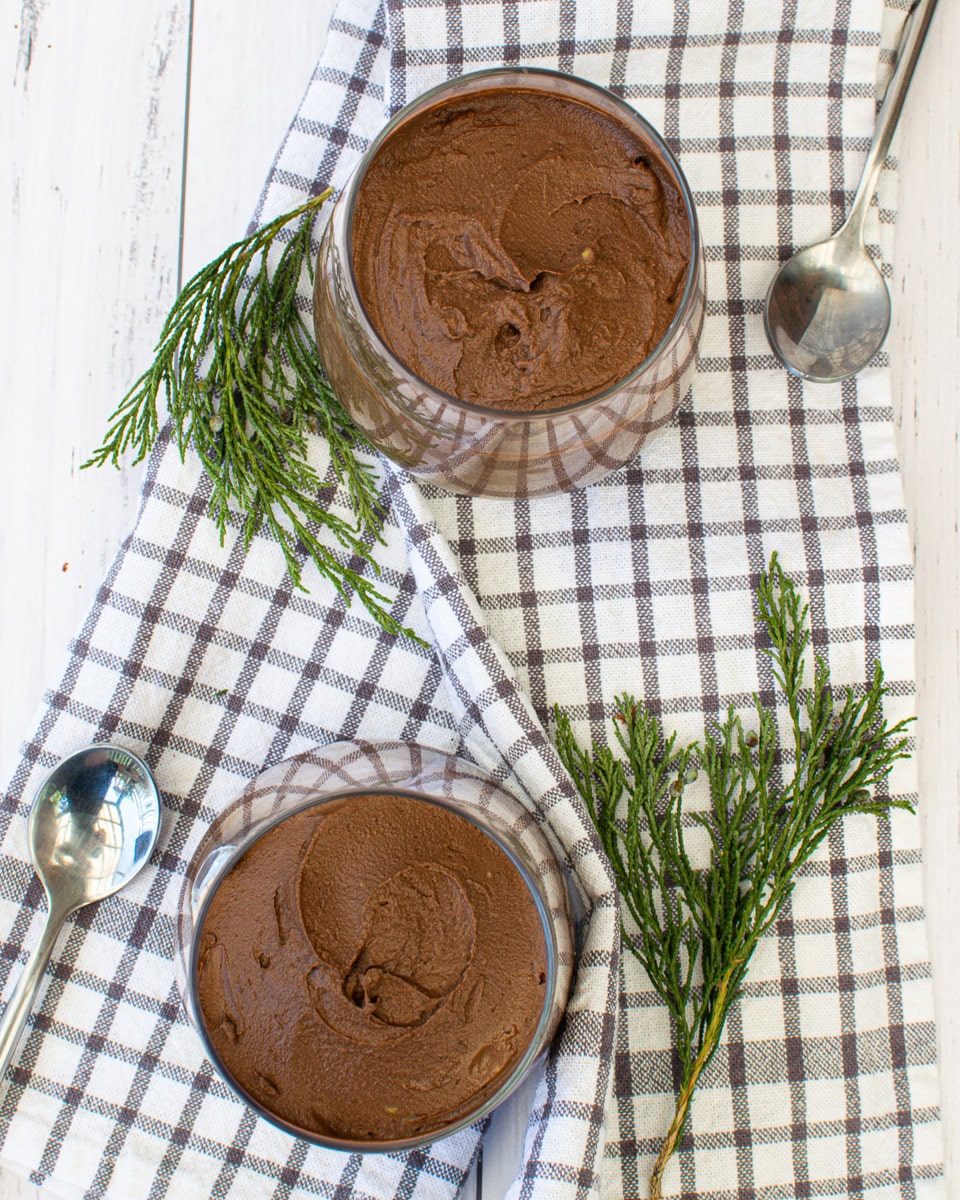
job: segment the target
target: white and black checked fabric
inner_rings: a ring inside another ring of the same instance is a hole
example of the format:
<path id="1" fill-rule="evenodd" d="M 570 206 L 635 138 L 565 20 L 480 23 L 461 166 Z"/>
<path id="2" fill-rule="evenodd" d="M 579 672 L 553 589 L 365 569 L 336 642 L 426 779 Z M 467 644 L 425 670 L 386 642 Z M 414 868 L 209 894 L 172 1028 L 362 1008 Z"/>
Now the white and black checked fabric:
<path id="1" fill-rule="evenodd" d="M 466 1175 L 483 1132 L 477 1128 L 406 1156 L 349 1156 L 315 1150 L 256 1119 L 216 1078 L 180 1008 L 172 966 L 175 907 L 187 860 L 212 819 L 265 765 L 336 740 L 411 741 L 468 755 L 529 801 L 575 872 L 589 913 L 570 1012 L 537 1092 L 515 1197 L 639 1197 L 674 1107 L 670 1021 L 630 954 L 618 967 L 617 908 L 606 866 L 547 736 L 554 701 L 570 709 L 582 738 L 608 739 L 613 696 L 629 689 L 686 738 L 755 691 L 774 704 L 774 687 L 751 617 L 754 583 L 773 549 L 809 596 L 818 649 L 840 683 L 862 684 L 879 658 L 892 685 L 891 721 L 912 711 L 912 568 L 883 358 L 853 382 L 817 388 L 789 378 L 774 362 L 762 334 L 761 301 L 778 260 L 835 227 L 852 193 L 873 125 L 876 95 L 908 3 L 877 0 L 590 0 L 341 0 L 328 43 L 269 179 L 256 218 L 263 222 L 331 183 L 338 189 L 388 112 L 446 76 L 501 62 L 558 67 L 614 88 L 662 130 L 692 183 L 706 244 L 708 305 L 698 377 L 677 418 L 633 464 L 584 491 L 523 503 L 462 498 L 429 489 L 383 463 L 387 545 L 377 550 L 395 613 L 433 644 L 390 639 L 308 570 L 308 595 L 291 589 L 277 545 L 260 537 L 245 554 L 236 535 L 220 548 L 197 463 L 164 440 L 151 458 L 141 515 L 97 597 L 3 797 L 0 984 L 7 997 L 41 923 L 42 892 L 26 860 L 26 811 L 39 780 L 61 755 L 92 739 L 113 739 L 146 756 L 164 793 L 165 820 L 154 862 L 127 891 L 72 920 L 0 1105 L 2 1155 L 67 1197 L 451 1197 Z M 833 832 L 755 957 L 745 996 L 732 1012 L 665 1184 L 670 1193 L 704 1197 L 937 1196 L 940 1142 L 932 999 L 922 914 L 918 822 L 900 812 L 890 822 L 851 818 Z M 873 249 L 889 264 L 895 173 L 887 171 L 868 233 Z M 889 781 L 895 793 L 914 795 L 915 773 L 908 762 Z"/>

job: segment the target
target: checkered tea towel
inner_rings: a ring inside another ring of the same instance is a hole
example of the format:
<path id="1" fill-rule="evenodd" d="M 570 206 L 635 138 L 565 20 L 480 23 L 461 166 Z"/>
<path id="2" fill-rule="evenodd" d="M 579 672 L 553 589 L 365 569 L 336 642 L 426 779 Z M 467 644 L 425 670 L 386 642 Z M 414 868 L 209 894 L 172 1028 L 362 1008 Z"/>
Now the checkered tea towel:
<path id="1" fill-rule="evenodd" d="M 888 67 L 906 0 L 884 10 L 881 0 L 730 0 L 729 4 L 666 0 L 341 0 L 324 53 L 269 178 L 256 218 L 265 222 L 330 182 L 339 189 L 389 112 L 448 75 L 503 62 L 559 67 L 613 88 L 663 131 L 693 186 L 706 248 L 708 305 L 698 376 L 675 421 L 629 466 L 590 488 L 528 503 L 464 498 L 429 489 L 382 462 L 387 541 L 377 552 L 395 614 L 432 644 L 390 638 L 308 569 L 308 594 L 292 590 L 278 546 L 263 536 L 245 554 L 235 533 L 220 547 L 197 462 L 163 441 L 151 458 L 140 517 L 97 597 L 3 798 L 0 986 L 8 997 L 41 921 L 42 895 L 26 859 L 26 810 L 40 779 L 60 756 L 92 739 L 112 739 L 146 756 L 164 793 L 165 821 L 153 863 L 126 892 L 74 917 L 50 968 L 46 990 L 1 1099 L 2 1155 L 55 1194 L 128 1200 L 199 1197 L 451 1197 L 462 1183 L 484 1133 L 477 1127 L 419 1152 L 377 1157 L 324 1152 L 277 1131 L 235 1100 L 214 1073 L 180 1007 L 172 965 L 175 909 L 187 862 L 208 824 L 266 765 L 334 740 L 411 741 L 470 756 L 527 801 L 563 852 L 587 906 L 582 951 L 568 1016 L 536 1090 L 515 1197 L 639 1197 L 673 1109 L 674 1069 L 669 1018 L 630 954 L 618 965 L 616 898 L 588 822 L 548 740 L 553 702 L 567 707 L 582 738 L 609 739 L 613 696 L 629 689 L 687 739 L 755 691 L 776 703 L 769 662 L 758 649 L 751 600 L 757 577 L 773 549 L 809 597 L 817 646 L 839 683 L 861 686 L 879 658 L 893 690 L 886 714 L 893 722 L 912 710 L 912 574 L 884 359 L 842 386 L 807 387 L 776 366 L 761 331 L 761 300 L 778 260 L 835 227 L 851 196 L 873 127 L 878 80 Z M 687 1132 L 664 1180 L 667 1193 L 706 1197 L 925 1196 L 940 1192 L 938 1095 L 916 819 L 900 812 L 887 821 L 851 817 L 833 831 L 762 945 L 694 1102 Z M 889 272 L 894 177 L 888 170 L 868 238 Z M 903 762 L 889 782 L 895 793 L 914 796 L 915 772 Z M 331 479 L 323 443 L 311 451 Z"/>

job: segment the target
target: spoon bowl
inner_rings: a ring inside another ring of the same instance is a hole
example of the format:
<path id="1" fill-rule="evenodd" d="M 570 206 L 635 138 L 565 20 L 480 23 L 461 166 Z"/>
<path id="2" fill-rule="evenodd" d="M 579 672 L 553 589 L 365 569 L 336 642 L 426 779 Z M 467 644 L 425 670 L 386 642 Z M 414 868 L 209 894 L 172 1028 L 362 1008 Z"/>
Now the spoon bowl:
<path id="1" fill-rule="evenodd" d="M 837 382 L 858 372 L 867 365 L 881 347 L 890 326 L 891 310 L 889 292 L 881 275 L 861 241 L 844 227 L 837 236 L 802 250 L 786 262 L 772 281 L 764 309 L 765 328 L 771 347 L 790 372 L 810 381 Z"/>
<path id="2" fill-rule="evenodd" d="M 150 857 L 159 832 L 161 811 L 159 793 L 147 766 L 133 754 L 117 746 L 94 745 L 65 758 L 46 779 L 34 800 L 29 819 L 28 836 L 32 860 L 45 889 L 49 908 L 44 928 L 0 1021 L 0 1080 L 5 1074 L 30 1010 L 63 920 L 78 908 L 111 895 L 130 881 Z"/>

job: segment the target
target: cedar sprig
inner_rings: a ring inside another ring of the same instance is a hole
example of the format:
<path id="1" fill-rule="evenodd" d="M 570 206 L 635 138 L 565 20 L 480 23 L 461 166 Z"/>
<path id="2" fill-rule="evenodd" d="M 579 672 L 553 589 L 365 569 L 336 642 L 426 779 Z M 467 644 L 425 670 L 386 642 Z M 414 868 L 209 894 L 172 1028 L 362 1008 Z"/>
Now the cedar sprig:
<path id="1" fill-rule="evenodd" d="M 596 744 L 586 751 L 576 743 L 568 714 L 556 709 L 558 751 L 583 798 L 615 873 L 625 912 L 623 942 L 638 959 L 670 1013 L 675 1030 L 680 1079 L 674 1116 L 650 1177 L 651 1198 L 662 1197 L 662 1174 L 681 1137 L 697 1082 L 716 1049 L 729 1008 L 739 996 L 752 953 L 794 888 L 797 874 L 840 818 L 852 812 L 883 816 L 893 807 L 912 810 L 911 802 L 874 791 L 898 760 L 908 756 L 905 720 L 889 728 L 883 718 L 884 676 L 878 663 L 862 696 L 847 687 L 835 696 L 824 659 L 815 658 L 812 686 L 804 688 L 805 660 L 810 643 L 809 609 L 774 554 L 757 590 L 759 621 L 767 633 L 774 677 L 785 698 L 790 727 L 789 750 L 782 748 L 775 718 L 755 694 L 749 728 L 734 709 L 698 743 L 678 747 L 675 734 L 664 740 L 659 721 L 628 693 L 616 698 L 614 717 L 616 749 Z M 701 771 L 706 779 L 710 803 L 700 811 L 684 808 L 684 792 Z M 707 867 L 696 866 L 687 839 L 691 829 L 706 837 L 710 849 Z M 792 765 L 790 779 L 780 777 Z"/>
<path id="2" fill-rule="evenodd" d="M 223 541 L 229 524 L 239 519 L 245 549 L 263 526 L 278 540 L 293 585 L 302 588 L 302 563 L 308 558 L 348 602 L 356 595 L 379 625 L 391 634 L 408 633 L 387 611 L 388 599 L 361 571 L 379 572 L 371 546 L 382 539 L 382 515 L 374 470 L 357 455 L 372 447 L 350 421 L 325 378 L 318 353 L 298 307 L 298 286 L 305 269 L 312 279 L 312 218 L 331 193 L 329 189 L 235 243 L 193 276 L 181 291 L 163 325 L 153 363 L 128 391 L 111 417 L 103 442 L 85 465 L 119 464 L 122 456 L 132 453 L 134 465 L 146 456 L 159 436 L 158 396 L 164 397 L 181 456 L 192 446 L 213 484 L 208 508 Z M 355 522 L 347 521 L 328 507 L 336 487 L 323 483 L 307 458 L 309 433 L 326 437 L 336 478 L 345 488 Z M 272 270 L 268 262 L 275 244 L 283 246 Z M 321 529 L 332 535 L 338 549 L 320 539 Z"/>

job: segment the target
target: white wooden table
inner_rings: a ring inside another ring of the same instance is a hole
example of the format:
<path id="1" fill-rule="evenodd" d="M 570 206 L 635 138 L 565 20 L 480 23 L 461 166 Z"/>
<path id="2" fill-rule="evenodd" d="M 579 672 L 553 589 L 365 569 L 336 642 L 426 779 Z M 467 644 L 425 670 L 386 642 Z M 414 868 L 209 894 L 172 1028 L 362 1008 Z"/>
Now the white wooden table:
<path id="1" fill-rule="evenodd" d="M 243 233 L 275 151 L 324 42 L 332 0 L 273 0 L 268 7 L 241 0 L 93 0 L 81 4 L 1 0 L 2 40 L 0 286 L 0 506 L 0 769 L 6 774 L 45 686 L 57 677 L 63 655 L 136 512 L 139 472 L 78 471 L 99 438 L 107 413 L 150 359 L 152 343 L 181 281 Z M 917 557 L 918 755 L 926 860 L 926 895 L 939 1016 L 948 1181 L 960 1185 L 954 1158 L 960 1138 L 960 1109 L 947 1082 L 960 1076 L 960 949 L 955 931 L 960 912 L 960 593 L 958 381 L 960 374 L 960 238 L 956 233 L 960 186 L 960 78 L 960 6 L 947 0 L 940 6 L 901 125 L 902 175 L 891 352 L 907 503 Z M 501 1196 L 512 1169 L 509 1151 L 486 1159 L 482 1193 Z M 0 1199 L 36 1200 L 44 1194 L 0 1167 Z"/>

